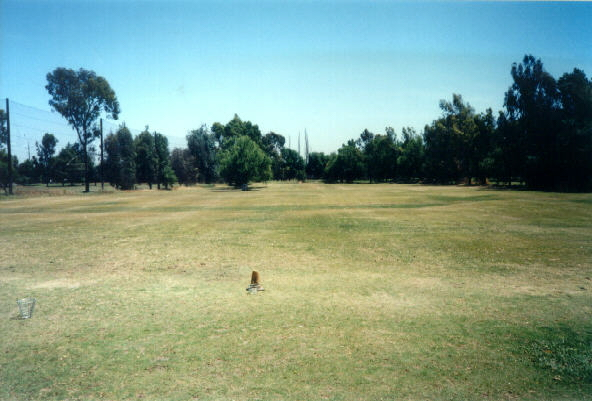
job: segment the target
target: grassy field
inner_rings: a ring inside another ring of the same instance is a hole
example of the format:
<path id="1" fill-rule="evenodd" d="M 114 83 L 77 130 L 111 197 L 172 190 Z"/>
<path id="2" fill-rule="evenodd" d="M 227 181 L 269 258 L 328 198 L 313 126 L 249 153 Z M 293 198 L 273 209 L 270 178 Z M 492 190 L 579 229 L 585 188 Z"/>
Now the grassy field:
<path id="1" fill-rule="evenodd" d="M 592 195 L 490 190 L 472 186 L 269 184 L 248 192 L 230 190 L 222 186 L 171 190 L 81 194 L 79 189 L 29 190 L 27 194 L 0 198 L 0 400 L 50 399 L 243 400 L 515 400 L 592 400 Z M 16 298 L 34 296 L 37 304 L 32 320 L 17 320 Z M 252 269 L 260 271 L 266 291 L 250 296 L 246 291 Z"/>

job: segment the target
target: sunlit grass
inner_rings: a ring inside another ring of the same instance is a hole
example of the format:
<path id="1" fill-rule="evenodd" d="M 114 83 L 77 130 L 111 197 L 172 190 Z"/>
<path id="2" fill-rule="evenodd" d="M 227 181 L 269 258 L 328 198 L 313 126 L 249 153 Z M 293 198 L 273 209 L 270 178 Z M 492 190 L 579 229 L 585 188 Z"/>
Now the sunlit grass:
<path id="1" fill-rule="evenodd" d="M 474 187 L 435 187 L 416 185 L 340 185 L 271 183 L 246 192 L 217 187 L 180 188 L 174 191 L 145 191 L 86 195 L 75 192 L 1 199 L 0 297 L 4 312 L 0 324 L 0 399 L 398 399 L 592 399 L 589 365 L 592 343 L 592 208 L 590 195 L 486 190 Z M 38 300 L 31 320 L 17 320 L 16 298 L 29 295 Z M 260 271 L 266 291 L 252 297 L 245 292 L 252 269 Z"/>

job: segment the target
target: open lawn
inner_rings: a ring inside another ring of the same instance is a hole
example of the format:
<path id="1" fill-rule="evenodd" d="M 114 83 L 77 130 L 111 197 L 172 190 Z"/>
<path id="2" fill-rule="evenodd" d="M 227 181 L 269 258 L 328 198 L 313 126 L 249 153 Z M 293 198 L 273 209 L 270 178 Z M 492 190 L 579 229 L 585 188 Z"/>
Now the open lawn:
<path id="1" fill-rule="evenodd" d="M 241 400 L 441 400 L 533 400 L 592 399 L 592 195 L 490 190 L 476 187 L 400 185 L 269 184 L 248 192 L 229 190 L 225 186 L 182 188 L 172 191 L 150 191 L 94 193 L 57 189 L 49 197 L 42 191 L 0 200 L 0 400 L 50 399 Z M 38 299 L 32 320 L 18 320 L 15 299 L 29 295 Z M 253 296 L 246 293 L 252 269 L 260 271 L 265 291 Z"/>

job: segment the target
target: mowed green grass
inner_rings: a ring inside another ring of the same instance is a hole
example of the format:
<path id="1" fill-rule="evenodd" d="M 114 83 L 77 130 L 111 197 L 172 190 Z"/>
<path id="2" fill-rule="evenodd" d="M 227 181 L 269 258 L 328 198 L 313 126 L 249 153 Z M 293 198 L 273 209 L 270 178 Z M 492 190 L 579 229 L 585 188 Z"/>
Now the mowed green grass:
<path id="1" fill-rule="evenodd" d="M 157 191 L 117 192 L 84 194 L 71 191 L 0 199 L 0 400 L 50 399 L 247 400 L 435 400 L 592 399 L 592 195 L 489 190 L 472 186 L 269 184 L 248 192 L 229 190 L 223 186 Z M 38 301 L 32 320 L 17 320 L 16 298 L 34 296 Z M 266 290 L 256 295 L 246 295 L 252 269 L 260 272 Z"/>

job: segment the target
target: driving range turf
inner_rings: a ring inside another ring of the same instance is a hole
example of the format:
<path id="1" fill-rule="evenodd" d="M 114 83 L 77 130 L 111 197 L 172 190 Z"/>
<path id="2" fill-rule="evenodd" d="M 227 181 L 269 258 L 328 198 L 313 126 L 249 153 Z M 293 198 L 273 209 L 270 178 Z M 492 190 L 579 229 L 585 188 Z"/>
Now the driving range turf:
<path id="1" fill-rule="evenodd" d="M 535 400 L 592 399 L 592 195 L 496 190 L 478 187 L 377 184 L 329 185 L 318 183 L 268 183 L 245 193 L 221 185 L 180 188 L 172 191 L 92 192 L 84 195 L 78 187 L 17 191 L 17 197 L 0 197 L 0 400 L 128 399 L 161 400 L 425 400 Z M 19 319 L 16 298 L 34 296 L 37 302 L 32 319 Z M 260 272 L 265 291 L 251 296 L 246 291 L 252 269 Z"/>

